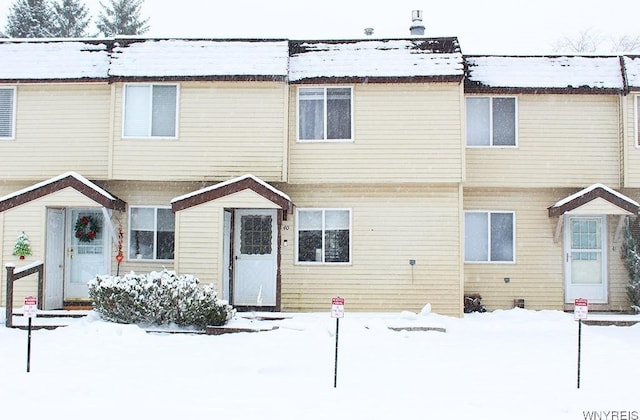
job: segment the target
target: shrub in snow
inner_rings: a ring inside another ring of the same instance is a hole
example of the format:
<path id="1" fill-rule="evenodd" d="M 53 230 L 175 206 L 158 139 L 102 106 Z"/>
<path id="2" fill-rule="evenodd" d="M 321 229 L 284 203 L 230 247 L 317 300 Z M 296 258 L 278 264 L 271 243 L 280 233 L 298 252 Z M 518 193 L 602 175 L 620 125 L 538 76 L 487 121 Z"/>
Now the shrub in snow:
<path id="1" fill-rule="evenodd" d="M 629 276 L 629 282 L 627 289 L 628 298 L 632 308 L 635 312 L 640 313 L 640 256 L 638 252 L 639 247 L 637 238 L 634 234 L 634 229 L 632 229 L 632 223 L 635 223 L 638 227 L 638 221 L 631 222 L 628 217 L 625 226 L 622 254 Z"/>
<path id="2" fill-rule="evenodd" d="M 188 275 L 178 276 L 174 272 L 166 270 L 159 272 L 152 272 L 147 275 L 141 275 L 131 272 L 121 277 L 106 275 L 99 275 L 89 282 L 89 294 L 94 302 L 94 308 L 103 319 L 121 323 L 137 323 L 161 325 L 172 324 L 183 326 L 195 326 L 203 328 L 208 325 L 224 325 L 236 312 L 227 302 L 219 299 L 211 286 L 200 287 L 197 277 Z"/>

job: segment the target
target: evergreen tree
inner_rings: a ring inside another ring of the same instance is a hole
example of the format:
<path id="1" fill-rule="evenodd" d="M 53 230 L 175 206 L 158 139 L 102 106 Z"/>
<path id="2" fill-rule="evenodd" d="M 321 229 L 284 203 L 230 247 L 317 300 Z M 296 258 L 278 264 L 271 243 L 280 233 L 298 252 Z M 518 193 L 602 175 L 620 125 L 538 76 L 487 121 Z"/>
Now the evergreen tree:
<path id="1" fill-rule="evenodd" d="M 96 24 L 99 32 L 106 36 L 125 35 L 138 35 L 147 32 L 149 28 L 147 24 L 149 19 L 143 19 L 140 15 L 140 9 L 144 0 L 109 0 L 108 6 L 100 2 L 102 10 L 99 14 Z"/>
<path id="2" fill-rule="evenodd" d="M 55 30 L 53 20 L 53 11 L 48 0 L 17 0 L 9 9 L 5 31 L 5 35 L 9 37 L 20 38 L 26 38 L 49 37 L 55 36 Z"/>
<path id="3" fill-rule="evenodd" d="M 61 0 L 61 2 L 53 4 L 55 37 L 76 38 L 87 37 L 87 26 L 89 25 L 90 19 L 87 7 L 81 0 Z"/>
<path id="4" fill-rule="evenodd" d="M 638 242 L 638 238 L 633 234 L 632 224 L 635 223 L 636 230 L 638 227 L 638 219 L 633 222 L 627 217 L 624 233 L 624 238 L 622 246 L 622 256 L 629 274 L 629 283 L 627 286 L 627 293 L 631 307 L 638 313 L 640 313 L 640 245 Z"/>
<path id="5" fill-rule="evenodd" d="M 19 256 L 22 260 L 26 256 L 31 255 L 31 251 L 30 244 L 29 240 L 27 236 L 24 232 L 21 232 L 17 238 L 14 246 L 13 255 Z"/>

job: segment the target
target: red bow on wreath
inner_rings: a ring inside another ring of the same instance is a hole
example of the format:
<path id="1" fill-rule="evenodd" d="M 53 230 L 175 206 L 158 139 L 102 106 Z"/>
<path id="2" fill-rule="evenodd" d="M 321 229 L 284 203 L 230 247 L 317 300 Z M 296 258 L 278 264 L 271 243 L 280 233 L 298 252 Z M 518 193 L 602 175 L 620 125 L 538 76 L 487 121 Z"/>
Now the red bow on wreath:
<path id="1" fill-rule="evenodd" d="M 79 217 L 75 225 L 75 235 L 77 239 L 81 242 L 89 242 L 93 241 L 96 237 L 100 230 L 100 226 L 98 222 L 91 216 L 83 216 Z"/>

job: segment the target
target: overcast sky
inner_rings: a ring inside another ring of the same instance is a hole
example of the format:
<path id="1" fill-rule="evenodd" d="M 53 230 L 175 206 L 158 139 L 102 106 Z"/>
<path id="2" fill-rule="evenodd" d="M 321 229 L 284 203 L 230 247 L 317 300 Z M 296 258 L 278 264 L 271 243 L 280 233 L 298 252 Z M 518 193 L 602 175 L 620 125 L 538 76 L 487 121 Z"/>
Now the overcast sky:
<path id="1" fill-rule="evenodd" d="M 145 35 L 163 37 L 265 38 L 314 39 L 364 38 L 364 27 L 374 27 L 374 37 L 408 37 L 412 10 L 423 10 L 427 36 L 458 36 L 463 52 L 467 54 L 541 54 L 550 53 L 555 42 L 565 36 L 575 37 L 579 32 L 589 29 L 605 36 L 640 35 L 640 0 L 387 0 L 146 0 L 143 7 L 143 15 L 150 18 L 150 31 Z M 0 28 L 5 29 L 7 10 L 15 0 L 0 0 Z M 84 0 L 96 17 L 99 10 L 99 0 Z"/>

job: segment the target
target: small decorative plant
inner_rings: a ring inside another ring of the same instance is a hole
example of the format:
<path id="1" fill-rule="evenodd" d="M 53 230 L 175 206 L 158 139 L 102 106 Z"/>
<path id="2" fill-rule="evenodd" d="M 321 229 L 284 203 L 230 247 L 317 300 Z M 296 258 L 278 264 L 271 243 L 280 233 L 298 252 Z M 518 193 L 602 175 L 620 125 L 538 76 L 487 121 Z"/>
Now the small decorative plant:
<path id="1" fill-rule="evenodd" d="M 31 255 L 31 250 L 29 240 L 27 236 L 24 231 L 19 234 L 17 238 L 14 246 L 13 255 L 19 256 L 20 260 L 25 259 L 25 257 Z"/>

